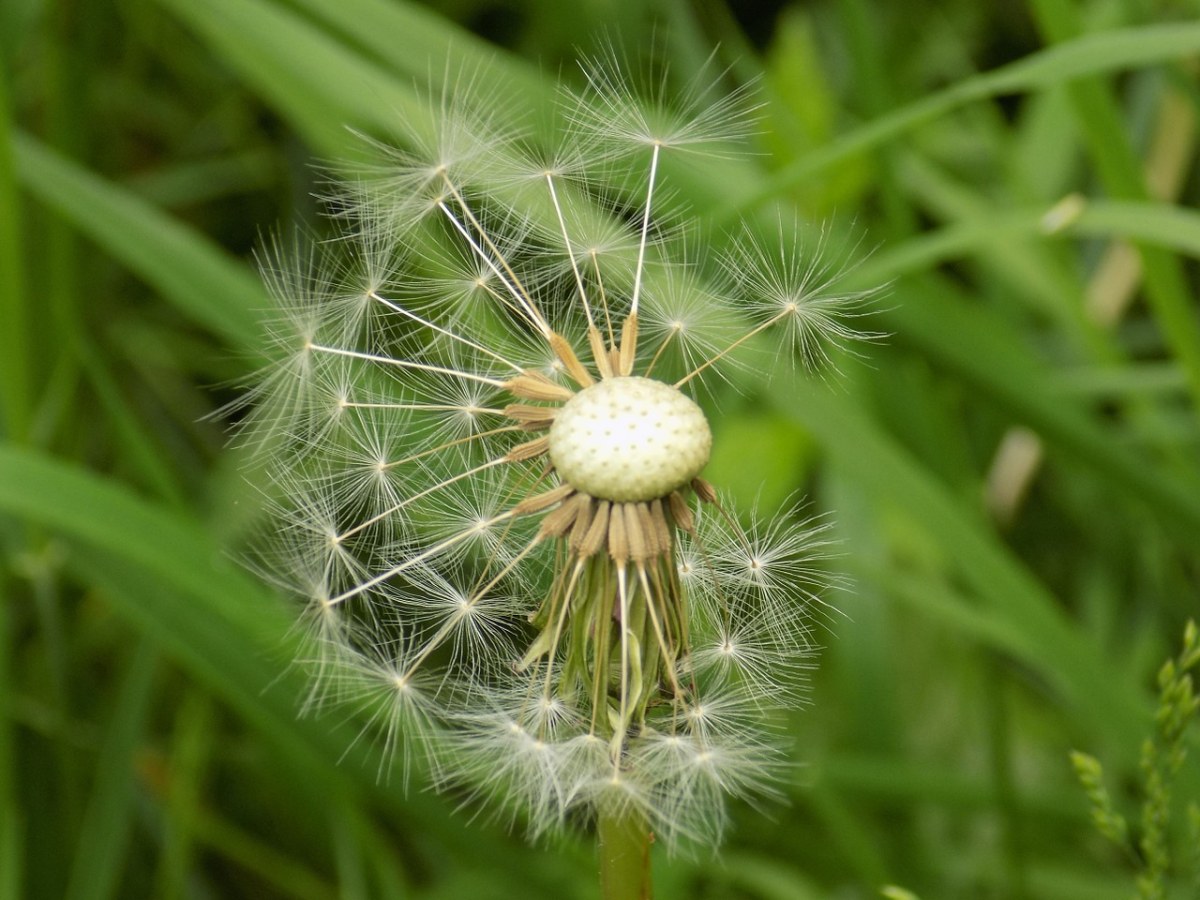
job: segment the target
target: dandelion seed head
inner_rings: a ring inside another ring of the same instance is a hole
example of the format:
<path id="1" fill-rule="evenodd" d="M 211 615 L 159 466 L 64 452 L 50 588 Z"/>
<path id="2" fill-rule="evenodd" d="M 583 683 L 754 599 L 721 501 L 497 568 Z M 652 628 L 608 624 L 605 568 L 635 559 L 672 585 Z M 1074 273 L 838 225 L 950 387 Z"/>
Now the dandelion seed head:
<path id="1" fill-rule="evenodd" d="M 775 249 L 756 236 L 715 266 L 690 231 L 687 207 L 671 200 L 668 159 L 678 153 L 727 152 L 749 123 L 744 98 L 659 73 L 645 95 L 634 91 L 613 54 L 588 64 L 586 90 L 564 94 L 566 135 L 554 144 L 522 131 L 496 96 L 468 80 L 449 87 L 427 120 L 415 116 L 404 149 L 386 148 L 330 204 L 346 239 L 264 256 L 264 274 L 279 307 L 272 366 L 249 395 L 248 433 L 271 459 L 266 495 L 270 526 L 256 553 L 255 567 L 298 598 L 316 682 L 306 708 L 351 703 L 382 742 L 384 767 L 424 759 L 436 781 L 526 824 L 534 837 L 619 812 L 642 817 L 667 844 L 717 841 L 726 824 L 725 798 L 768 795 L 780 758 L 771 723 L 780 708 L 795 705 L 814 652 L 810 617 L 829 579 L 820 566 L 826 539 L 792 509 L 768 524 L 739 518 L 704 476 L 714 434 L 694 388 L 733 364 L 764 329 L 780 329 L 798 358 L 819 362 L 829 342 L 857 336 L 844 318 L 863 298 L 837 288 L 836 274 L 791 243 Z"/>

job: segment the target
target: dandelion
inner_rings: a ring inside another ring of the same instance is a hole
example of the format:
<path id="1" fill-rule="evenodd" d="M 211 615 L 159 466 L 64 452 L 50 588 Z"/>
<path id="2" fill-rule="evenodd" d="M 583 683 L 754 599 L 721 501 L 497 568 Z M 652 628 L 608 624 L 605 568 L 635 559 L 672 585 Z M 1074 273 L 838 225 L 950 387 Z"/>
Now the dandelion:
<path id="1" fill-rule="evenodd" d="M 862 300 L 793 246 L 772 254 L 759 242 L 729 255 L 716 273 L 688 261 L 696 255 L 664 183 L 668 156 L 725 151 L 748 125 L 737 98 L 706 105 L 697 90 L 638 99 L 611 60 L 590 65 L 586 92 L 565 96 L 565 146 L 542 151 L 467 89 L 447 97 L 437 133 L 412 136 L 409 151 L 392 150 L 338 201 L 346 236 L 334 252 L 278 254 L 268 281 L 280 300 L 279 360 L 253 394 L 259 440 L 272 453 L 274 524 L 263 563 L 303 600 L 318 678 L 311 702 L 357 701 L 382 727 L 388 747 L 426 759 L 439 784 L 466 785 L 525 822 L 534 835 L 589 821 L 642 847 L 649 831 L 668 844 L 716 842 L 726 822 L 725 799 L 767 793 L 782 760 L 771 724 L 778 708 L 790 705 L 813 650 L 809 624 L 824 583 L 813 562 L 824 553 L 822 530 L 791 515 L 745 528 L 702 475 L 714 438 L 694 390 L 768 328 L 780 327 L 804 358 L 820 359 L 826 342 L 855 336 L 840 317 Z"/>

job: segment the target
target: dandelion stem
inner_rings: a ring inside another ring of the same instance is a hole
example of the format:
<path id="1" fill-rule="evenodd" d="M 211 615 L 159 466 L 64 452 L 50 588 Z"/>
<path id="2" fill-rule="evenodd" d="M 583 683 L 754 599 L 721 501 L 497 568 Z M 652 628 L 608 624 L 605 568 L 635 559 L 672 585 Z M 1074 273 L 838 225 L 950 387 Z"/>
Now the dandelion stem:
<path id="1" fill-rule="evenodd" d="M 627 809 L 618 809 L 600 812 L 597 827 L 597 836 L 600 859 L 601 893 L 602 900 L 652 900 L 652 889 L 650 847 L 652 836 L 644 820 Z"/>

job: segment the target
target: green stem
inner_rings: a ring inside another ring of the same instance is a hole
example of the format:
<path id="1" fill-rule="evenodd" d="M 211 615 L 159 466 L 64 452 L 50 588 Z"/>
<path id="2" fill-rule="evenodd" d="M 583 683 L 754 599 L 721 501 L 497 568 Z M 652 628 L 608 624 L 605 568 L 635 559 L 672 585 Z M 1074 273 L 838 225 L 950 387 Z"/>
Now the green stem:
<path id="1" fill-rule="evenodd" d="M 597 830 L 600 859 L 601 893 L 602 900 L 652 900 L 652 891 L 650 849 L 652 835 L 644 819 L 635 813 L 617 811 L 600 813 Z"/>

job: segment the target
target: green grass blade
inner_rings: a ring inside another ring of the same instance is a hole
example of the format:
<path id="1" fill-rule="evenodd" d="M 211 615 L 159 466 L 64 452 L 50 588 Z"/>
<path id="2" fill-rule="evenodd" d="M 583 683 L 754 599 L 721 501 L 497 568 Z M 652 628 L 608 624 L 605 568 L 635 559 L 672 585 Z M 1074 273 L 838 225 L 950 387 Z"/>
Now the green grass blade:
<path id="1" fill-rule="evenodd" d="M 77 549 L 80 559 L 110 587 L 109 603 L 191 670 L 199 680 L 220 693 L 260 728 L 284 742 L 309 747 L 320 728 L 296 742 L 295 699 L 302 692 L 295 673 L 281 680 L 272 658 L 286 667 L 290 653 L 283 639 L 292 625 L 278 604 L 214 545 L 210 536 L 197 524 L 178 514 L 149 504 L 122 487 L 80 469 L 32 452 L 0 447 L 0 513 L 34 521 L 92 549 L 90 556 Z M 326 745 L 334 759 L 343 748 Z"/>
<path id="2" fill-rule="evenodd" d="M 152 642 L 142 641 L 130 660 L 98 758 L 92 792 L 79 827 L 80 838 L 71 862 L 71 870 L 65 900 L 104 900 L 117 895 L 122 865 L 137 815 L 136 757 L 150 718 L 157 654 Z"/>
<path id="3" fill-rule="evenodd" d="M 1087 203 L 1077 218 L 1068 226 L 1067 233 L 1091 237 L 1120 237 L 1156 245 L 1200 260 L 1200 213 L 1193 209 L 1170 204 L 1141 201 L 1104 200 Z"/>
<path id="4" fill-rule="evenodd" d="M 449 88 L 464 77 L 486 84 L 501 81 L 520 93 L 523 111 L 545 108 L 554 100 L 554 92 L 530 64 L 497 48 L 442 16 L 414 3 L 379 0 L 347 0 L 334 4 L 316 0 L 295 0 L 295 5 L 368 52 L 406 80 L 427 83 L 438 90 Z"/>
<path id="5" fill-rule="evenodd" d="M 908 131 L 970 102 L 991 97 L 1050 88 L 1086 75 L 1104 74 L 1177 60 L 1200 52 L 1200 23 L 1174 23 L 1116 30 L 1085 36 L 1044 50 L 993 71 L 958 81 L 942 90 L 883 115 L 844 134 L 767 177 L 751 191 L 727 203 L 713 215 L 720 221 L 732 220 L 772 198 L 783 195 L 838 162 L 884 143 Z"/>
<path id="6" fill-rule="evenodd" d="M 13 803 L 6 801 L 0 807 L 0 897 L 16 898 L 21 896 L 22 872 L 22 832 L 23 818 L 19 809 Z"/>
<path id="7" fill-rule="evenodd" d="M 753 896 L 767 900 L 819 900 L 827 896 L 825 891 L 805 877 L 802 869 L 794 863 L 790 864 L 768 857 L 743 851 L 729 853 L 723 856 L 721 863 L 713 867 L 714 880 L 738 891 L 749 890 Z"/>
<path id="8" fill-rule="evenodd" d="M 292 900 L 326 900 L 335 894 L 334 887 L 313 871 L 311 860 L 295 858 L 279 851 L 268 841 L 205 809 L 200 809 L 196 824 L 198 835 L 209 851 L 237 867 L 256 876 L 257 880 L 270 888 L 271 895 Z"/>
<path id="9" fill-rule="evenodd" d="M 190 874 L 200 855 L 197 851 L 196 823 L 205 802 L 205 776 L 213 761 L 215 746 L 218 742 L 219 722 L 212 699 L 199 689 L 189 689 L 177 703 L 172 721 L 169 763 L 171 778 L 165 793 L 163 805 L 164 822 L 161 851 L 157 861 L 154 893 L 162 900 L 184 900 L 188 895 L 188 885 Z"/>
<path id="10" fill-rule="evenodd" d="M 27 189 L 158 291 L 186 315 L 226 339 L 233 346 L 243 350 L 256 349 L 261 340 L 260 312 L 265 306 L 262 288 L 248 269 L 213 246 L 205 238 L 140 199 L 81 168 L 32 139 L 18 134 L 15 143 L 18 174 Z"/>
<path id="11" fill-rule="evenodd" d="M 365 848 L 361 839 L 359 823 L 351 810 L 344 807 L 334 807 L 329 810 L 329 823 L 338 876 L 337 880 L 343 900 L 369 900 L 370 894 L 364 857 Z"/>
<path id="12" fill-rule="evenodd" d="M 1062 229 L 1062 222 L 1084 204 L 1078 194 L 1065 202 L 1061 200 L 1063 188 L 1056 186 L 1041 203 L 1044 215 L 1030 209 L 1030 229 L 1038 229 L 1038 234 L 1015 234 L 1013 239 L 997 239 L 972 248 L 981 268 L 977 282 L 994 295 L 1001 294 L 1041 315 L 1051 317 L 1077 347 L 1092 355 L 1107 359 L 1119 356 L 1108 336 L 1086 314 L 1085 306 L 1078 301 L 1079 273 L 1073 262 L 1074 253 L 1061 242 L 1044 240 L 1053 231 Z M 918 153 L 904 153 L 903 171 L 906 188 L 917 196 L 924 211 L 939 222 L 939 228 L 949 225 L 980 225 L 989 220 L 1000 220 L 1025 206 L 1012 197 L 999 200 L 981 186 L 951 172 L 948 167 Z M 918 240 L 939 229 L 924 229 Z M 1026 192 L 1018 189 L 1022 201 Z M 894 245 L 901 248 L 907 241 Z"/>
<path id="13" fill-rule="evenodd" d="M 377 134 L 394 134 L 400 121 L 419 129 L 423 120 L 431 134 L 434 126 L 430 110 L 418 100 L 409 81 L 401 81 L 289 11 L 261 0 L 212 0 L 201 5 L 182 0 L 158 0 L 165 7 L 194 30 L 257 91 L 292 120 L 319 152 L 331 158 L 343 158 L 357 142 L 347 129 L 353 127 Z"/>
<path id="14" fill-rule="evenodd" d="M 211 537 L 190 520 L 150 505 L 125 488 L 93 474 L 38 453 L 0 446 L 0 509 L 10 515 L 34 521 L 115 554 L 179 592 L 212 606 L 211 611 L 237 623 L 251 634 L 269 634 L 279 620 L 271 621 L 265 594 L 213 546 Z M 262 607 L 256 610 L 246 610 L 247 602 Z"/>
<path id="15" fill-rule="evenodd" d="M 1136 239 L 1200 259 L 1200 212 L 1174 205 L 1148 202 L 1097 200 L 1083 203 L 1078 214 L 1062 227 L 1049 231 L 1047 214 L 1053 209 L 1044 206 L 991 211 L 988 215 L 965 219 L 934 229 L 881 250 L 855 270 L 855 283 L 880 283 L 986 253 L 994 244 L 1033 239 L 1058 240 L 1073 237 L 1094 237 Z"/>
<path id="16" fill-rule="evenodd" d="M 0 406 L 2 410 L 4 433 L 14 440 L 24 440 L 29 427 L 32 378 L 30 353 L 28 297 L 25 287 L 23 240 L 20 213 L 21 205 L 15 176 L 6 71 L 4 65 L 0 65 Z"/>
<path id="17" fill-rule="evenodd" d="M 1056 244 L 1067 238 L 1082 237 L 1122 238 L 1151 244 L 1200 259 L 1200 215 L 1193 209 L 1168 203 L 1090 199 L 1077 194 L 1051 205 L 998 208 L 993 199 L 961 189 L 946 224 L 884 248 L 861 264 L 856 273 L 859 283 L 880 283 L 948 262 L 975 257 L 985 261 L 995 257 L 995 275 L 1013 281 L 1016 292 L 1036 298 L 1036 304 L 1067 328 L 1076 329 L 1084 312 L 1074 296 L 1079 287 L 1070 272 L 1048 271 L 1043 259 L 1032 260 L 1026 250 L 1034 240 Z M 934 169 L 913 157 L 907 170 L 921 192 L 950 191 L 944 184 L 934 184 Z"/>
<path id="18" fill-rule="evenodd" d="M 13 613 L 17 606 L 10 592 L 14 582 L 7 572 L 0 572 L 0 898 L 15 898 L 20 896 L 23 873 L 24 816 L 18 805 L 18 788 L 20 776 L 17 767 L 14 720 L 16 692 L 16 645 L 13 624 Z"/>

